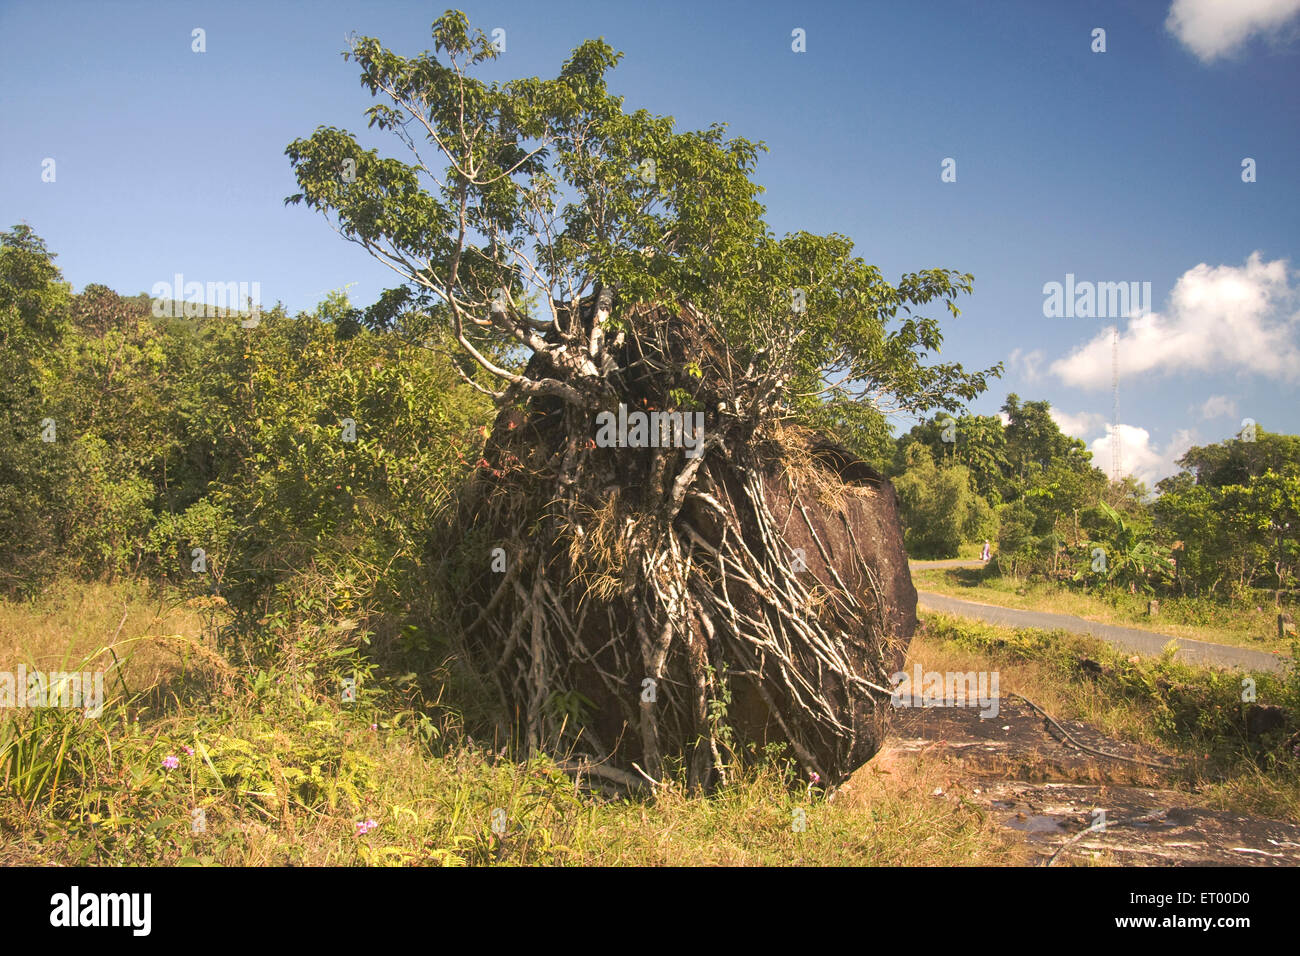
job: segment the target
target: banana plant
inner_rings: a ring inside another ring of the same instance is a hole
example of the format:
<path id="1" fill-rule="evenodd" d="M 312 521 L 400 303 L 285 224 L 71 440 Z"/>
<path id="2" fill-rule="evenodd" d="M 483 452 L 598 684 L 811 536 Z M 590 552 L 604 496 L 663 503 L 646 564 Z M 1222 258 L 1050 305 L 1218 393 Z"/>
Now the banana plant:
<path id="1" fill-rule="evenodd" d="M 1168 549 L 1153 542 L 1149 535 L 1140 533 L 1114 509 L 1102 501 L 1099 507 L 1112 524 L 1107 540 L 1090 542 L 1088 546 L 1093 559 L 1088 569 L 1077 573 L 1074 577 L 1075 581 L 1099 580 L 1107 585 L 1133 584 L 1147 593 L 1153 593 L 1152 581 L 1162 576 L 1172 576 L 1173 560 Z"/>

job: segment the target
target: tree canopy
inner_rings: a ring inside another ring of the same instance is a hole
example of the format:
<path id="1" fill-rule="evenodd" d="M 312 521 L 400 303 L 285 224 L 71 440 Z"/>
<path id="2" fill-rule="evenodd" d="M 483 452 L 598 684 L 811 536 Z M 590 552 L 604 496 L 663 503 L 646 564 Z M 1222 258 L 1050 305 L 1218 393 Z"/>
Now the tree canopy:
<path id="1" fill-rule="evenodd" d="M 700 131 L 678 131 L 672 118 L 626 110 L 607 82 L 621 55 L 600 39 L 578 45 L 555 78 L 488 82 L 473 75 L 498 53 L 483 31 L 471 30 L 464 14 L 450 10 L 433 24 L 434 52 L 403 58 L 369 37 L 354 38 L 344 56 L 360 65 L 362 85 L 380 101 L 367 110 L 370 126 L 392 133 L 406 152 L 404 161 L 361 148 L 353 134 L 328 125 L 287 147 L 301 190 L 287 200 L 323 212 L 343 235 L 395 270 L 412 302 L 424 303 L 478 368 L 473 380 L 501 400 L 511 393 L 550 394 L 590 407 L 611 371 L 608 347 L 648 315 L 633 308 L 644 303 L 689 303 L 737 357 L 725 401 L 732 415 L 824 415 L 823 420 L 860 421 L 853 412 L 827 412 L 827 405 L 863 404 L 875 409 L 954 409 L 984 389 L 987 372 L 967 373 L 959 364 L 924 361 L 943 342 L 937 320 L 915 316 L 912 309 L 938 301 L 956 316 L 956 296 L 971 289 L 972 276 L 945 269 L 919 270 L 892 284 L 854 254 L 851 239 L 798 232 L 778 239 L 768 228 L 753 175 L 762 144 L 728 135 L 720 123 Z M 529 378 L 499 358 L 513 349 L 548 355 L 551 375 Z M 565 317 L 573 303 L 603 294 L 592 329 L 579 329 Z"/>

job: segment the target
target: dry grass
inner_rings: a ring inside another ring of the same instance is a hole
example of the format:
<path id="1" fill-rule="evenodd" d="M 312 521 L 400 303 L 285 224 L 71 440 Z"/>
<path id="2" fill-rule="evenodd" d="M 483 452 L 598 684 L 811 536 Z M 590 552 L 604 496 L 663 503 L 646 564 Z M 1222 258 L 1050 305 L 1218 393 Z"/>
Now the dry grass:
<path id="1" fill-rule="evenodd" d="M 320 661 L 309 672 L 270 665 L 256 674 L 234 667 L 199 638 L 202 616 L 130 585 L 64 586 L 32 604 L 0 604 L 6 648 L 34 663 L 105 644 L 127 607 L 127 672 L 138 695 L 152 678 L 177 689 L 146 710 L 113 708 L 99 722 L 58 711 L 0 717 L 0 751 L 15 731 L 38 756 L 68 742 L 67 764 L 53 789 L 6 783 L 0 796 L 1 864 L 445 865 L 1016 865 L 1028 859 L 1021 837 L 1000 827 L 973 797 L 960 765 L 948 760 L 907 756 L 866 766 L 829 801 L 779 757 L 735 774 L 730 784 L 709 796 L 692 795 L 670 780 L 652 796 L 613 798 L 584 790 L 546 758 L 517 761 L 467 738 L 455 710 L 423 703 L 378 681 L 361 682 L 355 705 L 326 692 Z M 1109 694 L 1062 671 L 1074 650 L 1092 645 L 983 628 L 984 644 L 966 639 L 967 623 L 928 617 L 928 630 L 914 641 L 908 663 L 938 670 L 1000 670 L 1002 691 L 1019 690 L 1062 719 L 1083 719 L 1116 737 L 1189 754 L 1195 742 L 1173 743 L 1153 719 L 1152 701 L 1139 694 Z M 1299 818 L 1298 787 L 1276 775 L 1242 769 L 1239 764 L 1218 766 L 1219 781 L 1197 784 L 1211 805 Z M 1163 670 L 1185 685 L 1193 670 Z M 195 811 L 202 811 L 204 827 L 195 832 Z"/>
<path id="2" fill-rule="evenodd" d="M 109 644 L 122 662 L 121 671 L 130 689 L 154 686 L 181 671 L 181 660 L 177 653 L 153 638 L 174 634 L 193 641 L 204 631 L 204 613 L 198 601 L 183 601 L 140 582 L 116 583 L 59 581 L 28 602 L 0 601 L 0 670 L 13 671 L 19 663 L 44 671 L 57 670 L 66 664 L 106 670 L 114 663 Z"/>
<path id="3" fill-rule="evenodd" d="M 1094 683 L 1063 681 L 1059 664 L 1049 659 L 995 660 L 986 652 L 977 651 L 929 633 L 921 629 L 911 645 L 906 666 L 910 670 L 919 662 L 924 670 L 965 672 L 997 669 L 999 676 L 999 692 L 1004 697 L 1013 692 L 1025 696 L 1059 719 L 1077 720 L 1089 724 L 1108 736 L 1154 747 L 1161 747 L 1161 741 L 1151 728 L 1148 714 L 1140 702 L 1102 693 Z"/>
<path id="4" fill-rule="evenodd" d="M 846 484 L 833 472 L 816 460 L 810 449 L 816 433 L 797 425 L 777 423 L 773 431 L 773 439 L 769 450 L 775 452 L 782 475 L 793 493 L 808 495 L 830 509 L 838 511 L 844 508 L 846 496 L 859 493 L 868 493 L 868 489 L 856 488 Z"/>
<path id="5" fill-rule="evenodd" d="M 0 824 L 11 836 L 0 851 L 0 864 L 441 865 L 992 865 L 1021 862 L 1019 843 L 967 801 L 932 796 L 953 786 L 950 769 L 917 764 L 859 776 L 828 801 L 823 791 L 795 778 L 792 764 L 776 757 L 734 774 L 730 784 L 710 796 L 691 795 L 671 780 L 650 795 L 616 799 L 583 789 L 546 759 L 514 761 L 466 738 L 453 711 L 411 703 L 378 682 L 361 686 L 356 705 L 343 705 L 300 671 L 238 672 L 205 644 L 192 643 L 202 622 L 185 609 L 159 609 L 158 598 L 120 586 L 93 586 L 81 602 L 71 586 L 43 603 L 0 606 L 7 634 L 28 636 L 22 653 L 53 655 L 61 642 L 78 649 L 102 643 L 128 605 L 127 636 L 169 632 L 164 641 L 137 641 L 129 651 L 128 674 L 168 681 L 180 690 L 140 717 L 138 708 L 108 710 L 99 722 L 57 710 L 4 716 L 28 748 L 50 753 L 65 738 L 71 756 L 52 790 L 7 784 L 0 798 Z M 235 693 L 212 692 L 225 679 L 236 687 Z M 194 832 L 198 810 L 205 826 Z"/>

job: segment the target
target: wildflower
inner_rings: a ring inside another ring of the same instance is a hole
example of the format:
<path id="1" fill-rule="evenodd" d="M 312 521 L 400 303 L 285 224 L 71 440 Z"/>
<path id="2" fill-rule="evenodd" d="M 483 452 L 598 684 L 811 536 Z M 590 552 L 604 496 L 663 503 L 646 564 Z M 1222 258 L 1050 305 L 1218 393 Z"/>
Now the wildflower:
<path id="1" fill-rule="evenodd" d="M 820 778 L 819 774 L 815 772 L 810 772 L 810 780 L 813 785 L 820 783 Z"/>
<path id="2" fill-rule="evenodd" d="M 187 755 L 192 757 L 195 752 L 193 748 L 187 745 L 185 745 L 183 749 L 186 751 Z"/>
<path id="3" fill-rule="evenodd" d="M 162 764 L 165 769 L 169 770 L 176 769 L 180 763 L 179 758 L 173 755 L 168 755 L 163 759 Z"/>
<path id="4" fill-rule="evenodd" d="M 378 827 L 378 823 L 372 819 L 356 823 L 357 836 L 361 836 Z"/>
<path id="5" fill-rule="evenodd" d="M 372 731 L 377 731 L 377 724 L 373 723 L 369 726 Z"/>

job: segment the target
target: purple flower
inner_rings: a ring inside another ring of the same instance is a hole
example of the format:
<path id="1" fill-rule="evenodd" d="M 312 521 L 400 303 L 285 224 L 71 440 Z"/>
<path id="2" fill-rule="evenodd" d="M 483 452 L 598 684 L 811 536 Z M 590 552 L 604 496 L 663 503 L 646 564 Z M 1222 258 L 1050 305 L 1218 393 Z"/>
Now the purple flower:
<path id="1" fill-rule="evenodd" d="M 819 774 L 815 772 L 810 772 L 810 780 L 813 785 L 820 783 L 820 778 Z"/>
<path id="2" fill-rule="evenodd" d="M 189 756 L 193 756 L 195 752 L 193 748 L 187 745 L 183 748 Z"/>
<path id="3" fill-rule="evenodd" d="M 356 836 L 362 836 L 379 826 L 378 822 L 371 819 L 364 821 L 355 823 L 357 831 Z"/>
<path id="4" fill-rule="evenodd" d="M 163 759 L 162 764 L 165 769 L 169 770 L 176 769 L 180 763 L 179 758 L 173 755 L 168 755 Z"/>

